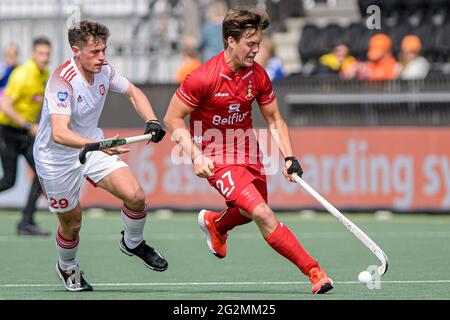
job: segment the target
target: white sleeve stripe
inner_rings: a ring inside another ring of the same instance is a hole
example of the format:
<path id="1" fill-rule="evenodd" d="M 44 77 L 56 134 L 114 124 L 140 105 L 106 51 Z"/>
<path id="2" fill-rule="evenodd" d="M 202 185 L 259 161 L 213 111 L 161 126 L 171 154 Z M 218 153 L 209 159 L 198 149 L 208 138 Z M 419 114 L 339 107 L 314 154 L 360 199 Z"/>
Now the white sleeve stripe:
<path id="1" fill-rule="evenodd" d="M 72 71 L 68 71 L 66 75 L 62 77 L 66 80 L 68 80 L 72 75 L 76 73 L 74 69 L 70 70 Z"/>
<path id="2" fill-rule="evenodd" d="M 77 74 L 76 69 L 73 64 L 69 61 L 66 62 L 67 65 L 62 68 L 61 73 L 60 71 L 59 76 L 65 80 L 66 82 L 70 82 Z"/>
<path id="3" fill-rule="evenodd" d="M 66 78 L 73 73 L 75 73 L 75 71 L 73 67 L 69 69 L 68 69 L 63 76 L 63 78 Z"/>
<path id="4" fill-rule="evenodd" d="M 69 82 L 72 81 L 72 80 L 77 74 L 75 71 L 71 76 L 66 79 L 68 83 Z"/>

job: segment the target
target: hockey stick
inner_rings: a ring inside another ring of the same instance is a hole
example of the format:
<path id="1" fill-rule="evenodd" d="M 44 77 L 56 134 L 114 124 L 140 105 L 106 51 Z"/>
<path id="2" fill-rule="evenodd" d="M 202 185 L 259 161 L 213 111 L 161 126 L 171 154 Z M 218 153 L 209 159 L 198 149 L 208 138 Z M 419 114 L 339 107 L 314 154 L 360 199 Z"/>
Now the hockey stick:
<path id="1" fill-rule="evenodd" d="M 387 272 L 388 268 L 388 259 L 386 255 L 380 247 L 363 232 L 363 231 L 347 218 L 325 199 L 318 193 L 306 182 L 296 174 L 292 174 L 293 179 L 301 186 L 322 205 L 333 215 L 369 249 L 380 260 L 381 264 L 378 268 L 379 275 L 382 275 Z"/>
<path id="2" fill-rule="evenodd" d="M 104 150 L 113 147 L 118 146 L 135 143 L 144 141 L 148 141 L 152 138 L 152 134 L 143 134 L 145 135 L 134 136 L 126 138 L 118 139 L 114 139 L 106 140 L 95 142 L 85 144 L 81 149 L 79 153 L 79 160 L 82 165 L 86 162 L 86 157 L 88 152 Z"/>

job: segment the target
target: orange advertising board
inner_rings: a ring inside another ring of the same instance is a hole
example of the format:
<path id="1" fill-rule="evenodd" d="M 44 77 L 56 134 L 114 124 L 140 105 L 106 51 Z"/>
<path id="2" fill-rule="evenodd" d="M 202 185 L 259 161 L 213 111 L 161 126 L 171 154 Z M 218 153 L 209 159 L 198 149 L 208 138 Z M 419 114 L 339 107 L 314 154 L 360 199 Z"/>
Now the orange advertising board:
<path id="1" fill-rule="evenodd" d="M 323 196 L 338 208 L 357 209 L 385 208 L 404 211 L 413 210 L 429 210 L 450 211 L 450 128 L 327 128 L 294 128 L 290 130 L 295 154 L 299 157 L 304 171 L 303 178 Z M 129 165 L 138 178 L 147 196 L 149 207 L 186 209 L 201 208 L 224 208 L 223 198 L 205 180 L 194 176 L 191 164 L 178 164 L 177 156 L 178 152 L 174 142 L 167 136 L 161 144 L 149 144 L 141 143 L 130 145 L 132 151 L 122 157 Z M 273 208 L 282 209 L 320 208 L 319 204 L 296 184 L 287 182 L 278 168 L 271 167 L 268 178 L 269 202 Z M 86 183 L 82 188 L 81 200 L 82 206 L 121 207 L 120 201 L 105 192 Z M 123 137 L 142 134 L 141 130 L 129 129 L 109 129 L 104 131 L 106 138 L 118 133 Z M 273 159 L 278 153 L 271 150 L 272 159 L 266 158 L 263 163 L 278 164 L 282 165 L 282 159 Z"/>

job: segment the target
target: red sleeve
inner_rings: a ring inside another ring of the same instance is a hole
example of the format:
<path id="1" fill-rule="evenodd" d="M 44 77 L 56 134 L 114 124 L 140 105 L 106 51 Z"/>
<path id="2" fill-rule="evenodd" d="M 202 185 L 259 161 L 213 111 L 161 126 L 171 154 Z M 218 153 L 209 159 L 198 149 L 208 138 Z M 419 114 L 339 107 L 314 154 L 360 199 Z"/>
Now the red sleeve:
<path id="1" fill-rule="evenodd" d="M 259 79 L 258 83 L 260 84 L 260 88 L 258 91 L 259 93 L 257 97 L 257 101 L 260 106 L 268 105 L 268 104 L 272 103 L 275 99 L 275 95 L 272 86 L 272 84 L 266 72 L 263 68 L 259 66 L 258 71 L 258 77 Z"/>
<path id="2" fill-rule="evenodd" d="M 180 86 L 176 92 L 177 97 L 184 102 L 189 106 L 196 108 L 201 104 L 201 102 L 206 95 L 208 87 L 208 85 L 205 80 L 206 78 L 202 72 L 194 71 L 184 79 Z"/>

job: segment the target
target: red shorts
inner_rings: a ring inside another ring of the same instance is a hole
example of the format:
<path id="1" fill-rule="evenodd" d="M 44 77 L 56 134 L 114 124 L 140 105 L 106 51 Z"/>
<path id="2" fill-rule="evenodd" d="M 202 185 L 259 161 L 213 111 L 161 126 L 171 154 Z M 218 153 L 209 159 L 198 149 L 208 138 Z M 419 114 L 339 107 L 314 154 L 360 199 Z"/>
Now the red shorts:
<path id="1" fill-rule="evenodd" d="M 227 206 L 232 207 L 238 207 L 246 211 L 251 214 L 256 202 L 256 204 L 263 202 L 268 202 L 267 184 L 266 177 L 263 170 L 262 164 L 258 164 L 254 165 L 241 165 L 215 166 L 214 175 L 208 178 L 209 183 L 225 198 Z M 244 189 L 249 190 L 251 194 L 247 194 L 244 199 L 240 198 L 239 197 Z M 250 184 L 254 184 L 254 188 L 247 188 Z"/>

